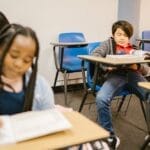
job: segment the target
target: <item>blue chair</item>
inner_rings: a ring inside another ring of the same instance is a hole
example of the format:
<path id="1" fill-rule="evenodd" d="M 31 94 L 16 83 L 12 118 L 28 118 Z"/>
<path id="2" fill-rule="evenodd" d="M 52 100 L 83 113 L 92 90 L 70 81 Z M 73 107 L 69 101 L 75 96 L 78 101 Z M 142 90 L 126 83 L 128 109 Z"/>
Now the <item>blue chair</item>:
<path id="1" fill-rule="evenodd" d="M 142 31 L 142 39 L 150 39 L 150 30 L 144 30 L 146 31 Z M 145 51 L 150 51 L 150 43 L 146 42 L 142 42 L 141 45 L 142 43 L 142 49 Z"/>
<path id="2" fill-rule="evenodd" d="M 79 112 L 81 112 L 83 108 L 84 105 L 87 104 L 92 104 L 90 103 L 85 103 L 87 96 L 89 93 L 90 92 L 91 92 L 94 85 L 93 84 L 93 79 L 95 68 L 95 64 L 90 62 L 87 62 L 87 90 L 86 90 L 82 100 L 79 108 Z M 120 111 L 125 99 L 127 95 L 128 95 L 132 93 L 128 93 L 130 92 L 128 91 L 124 89 L 119 93 L 120 94 L 115 96 L 122 96 L 122 98 L 119 104 L 117 111 L 118 112 Z M 88 44 L 87 49 L 88 47 L 89 56 L 93 50 L 98 46 L 100 45 L 100 42 L 96 42 Z M 95 93 L 99 91 L 101 89 L 101 85 L 95 85 L 93 94 L 95 95 Z M 127 106 L 126 110 L 127 112 L 128 107 L 131 97 L 131 94 L 130 96 Z"/>
<path id="3" fill-rule="evenodd" d="M 82 71 L 81 64 L 81 60 L 76 56 L 79 55 L 86 55 L 88 54 L 86 46 L 79 46 L 75 47 L 73 46 L 69 46 L 71 47 L 67 47 L 62 50 L 62 48 L 59 48 L 58 59 L 60 68 L 56 67 L 57 70 L 55 78 L 53 87 L 55 88 L 58 77 L 59 72 L 65 73 L 64 74 L 64 87 L 65 99 L 65 103 L 67 106 L 67 74 L 69 73 L 80 72 Z M 60 33 L 58 39 L 59 37 L 59 42 L 67 43 L 80 42 L 84 42 L 86 41 L 83 33 L 77 32 L 69 32 L 67 33 Z M 86 69 L 86 65 L 85 64 L 84 69 Z M 55 58 L 55 63 L 57 59 L 58 58 Z M 54 56 L 56 56 L 55 54 Z"/>

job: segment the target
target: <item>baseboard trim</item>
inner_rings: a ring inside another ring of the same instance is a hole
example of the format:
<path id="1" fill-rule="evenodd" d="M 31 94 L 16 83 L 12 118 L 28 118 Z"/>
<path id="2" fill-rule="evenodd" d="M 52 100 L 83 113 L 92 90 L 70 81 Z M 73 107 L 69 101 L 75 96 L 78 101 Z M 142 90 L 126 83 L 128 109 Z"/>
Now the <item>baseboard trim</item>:
<path id="1" fill-rule="evenodd" d="M 67 91 L 75 91 L 80 90 L 84 88 L 83 85 L 83 83 L 78 83 L 76 84 L 71 84 L 67 86 Z M 55 93 L 59 93 L 64 92 L 64 85 L 60 85 L 60 86 L 53 87 L 52 85 L 52 88 L 54 92 Z"/>

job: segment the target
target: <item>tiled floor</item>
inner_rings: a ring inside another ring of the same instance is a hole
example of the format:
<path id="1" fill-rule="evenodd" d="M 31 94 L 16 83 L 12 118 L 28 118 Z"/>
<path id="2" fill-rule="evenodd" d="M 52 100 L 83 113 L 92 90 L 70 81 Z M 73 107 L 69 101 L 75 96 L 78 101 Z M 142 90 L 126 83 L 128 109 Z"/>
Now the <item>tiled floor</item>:
<path id="1" fill-rule="evenodd" d="M 120 113 L 116 116 L 117 104 L 117 100 L 113 100 L 112 104 L 112 108 L 113 120 L 114 127 L 116 131 L 117 136 L 119 136 L 121 143 L 118 150 L 140 150 L 140 148 L 143 142 L 144 142 L 144 138 L 147 132 L 147 128 L 145 122 L 141 109 L 138 98 L 137 97 L 133 95 L 130 103 L 129 108 L 126 115 L 124 115 L 124 113 L 125 107 L 128 101 L 128 97 Z M 83 96 L 84 91 L 81 90 L 77 90 L 77 91 L 68 92 L 68 100 L 69 106 L 78 111 L 79 106 L 82 98 Z M 96 110 L 95 103 L 90 106 L 90 107 L 87 105 L 84 106 L 82 113 L 83 114 L 89 118 L 94 121 L 96 121 L 97 116 L 96 114 Z M 62 93 L 55 93 L 55 95 L 56 103 L 59 104 L 64 105 L 64 94 Z M 88 101 L 92 101 L 96 98 L 89 94 L 88 97 Z"/>

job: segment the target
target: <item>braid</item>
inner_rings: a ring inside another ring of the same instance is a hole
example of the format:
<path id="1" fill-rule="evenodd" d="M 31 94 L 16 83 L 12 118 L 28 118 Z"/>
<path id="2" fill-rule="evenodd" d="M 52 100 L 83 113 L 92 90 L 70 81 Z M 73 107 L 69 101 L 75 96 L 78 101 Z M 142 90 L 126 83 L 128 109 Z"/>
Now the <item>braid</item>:
<path id="1" fill-rule="evenodd" d="M 36 80 L 38 66 L 39 50 L 39 45 L 37 37 L 35 33 L 35 32 L 32 31 L 33 32 L 30 32 L 31 36 L 34 40 L 35 40 L 37 48 L 35 49 L 37 49 L 35 57 L 36 57 L 34 62 L 32 64 L 32 72 L 30 78 L 28 82 L 28 86 L 26 88 L 25 100 L 24 105 L 23 111 L 28 111 L 32 109 L 34 95 Z M 31 29 L 29 28 L 28 27 L 29 31 L 31 31 Z"/>
<path id="2" fill-rule="evenodd" d="M 35 64 L 32 64 L 32 71 L 30 79 L 28 83 L 28 85 L 26 89 L 25 99 L 23 111 L 28 111 L 32 109 L 33 101 L 34 94 L 36 81 L 37 70 L 38 66 L 38 55 L 39 55 L 37 51 L 37 57 L 35 61 Z"/>

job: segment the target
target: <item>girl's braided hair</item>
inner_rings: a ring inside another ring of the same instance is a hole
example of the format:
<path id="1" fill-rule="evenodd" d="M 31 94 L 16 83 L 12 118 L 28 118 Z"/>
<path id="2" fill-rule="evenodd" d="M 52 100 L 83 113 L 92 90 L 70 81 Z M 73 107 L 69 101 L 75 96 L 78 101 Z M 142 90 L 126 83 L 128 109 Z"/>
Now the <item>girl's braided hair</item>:
<path id="1" fill-rule="evenodd" d="M 25 86 L 25 91 L 24 104 L 23 111 L 28 111 L 32 109 L 32 106 L 34 94 L 36 80 L 36 76 L 38 67 L 39 49 L 39 44 L 38 39 L 35 32 L 30 28 L 28 27 L 23 27 L 22 25 L 16 24 L 8 24 L 1 30 L 0 31 L 0 49 L 1 47 L 0 54 L 0 89 L 2 89 L 4 85 L 9 86 L 9 87 L 11 86 L 6 84 L 2 81 L 1 77 L 3 73 L 3 65 L 5 57 L 9 50 L 16 36 L 21 35 L 28 37 L 31 37 L 35 42 L 36 48 L 36 52 L 35 57 L 33 60 L 31 70 L 32 68 L 32 70 L 27 86 Z"/>

